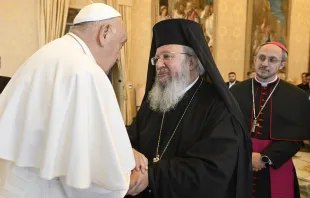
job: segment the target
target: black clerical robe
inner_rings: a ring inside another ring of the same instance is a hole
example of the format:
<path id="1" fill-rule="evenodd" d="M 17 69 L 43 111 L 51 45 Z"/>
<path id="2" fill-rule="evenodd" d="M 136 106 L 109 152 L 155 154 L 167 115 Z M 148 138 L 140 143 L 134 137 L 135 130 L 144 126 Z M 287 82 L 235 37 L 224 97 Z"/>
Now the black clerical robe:
<path id="1" fill-rule="evenodd" d="M 251 134 L 253 145 L 253 152 L 258 152 L 271 158 L 272 165 L 258 172 L 253 172 L 253 198 L 274 198 L 281 197 L 296 198 L 300 197 L 299 192 L 298 184 L 294 167 L 291 158 L 298 152 L 300 143 L 297 141 L 307 137 L 307 130 L 309 135 L 309 123 L 310 107 L 306 95 L 303 91 L 288 83 L 281 80 L 264 108 L 263 106 L 273 89 L 277 85 L 278 80 L 265 86 L 263 86 L 255 80 L 253 80 L 254 88 L 256 115 L 263 109 L 257 120 L 259 124 Z M 253 114 L 252 83 L 252 78 L 234 86 L 231 90 L 239 104 L 250 130 L 254 120 Z"/>
<path id="2" fill-rule="evenodd" d="M 134 148 L 146 156 L 150 162 L 148 171 L 149 181 L 149 187 L 137 196 L 139 198 L 186 198 L 191 197 L 200 198 L 232 198 L 236 197 L 236 174 L 238 154 L 238 143 L 236 131 L 241 126 L 235 126 L 231 116 L 213 85 L 204 81 L 193 99 L 183 119 L 178 127 L 161 160 L 156 163 L 152 163 L 155 156 L 163 114 L 150 110 L 148 102 L 143 103 L 140 109 L 136 119 L 128 130 L 131 142 Z M 195 84 L 185 95 L 174 110 L 167 112 L 163 124 L 161 142 L 159 148 L 159 154 L 161 155 L 163 150 L 176 127 L 185 109 L 194 93 L 197 89 L 202 79 L 199 79 Z M 248 188 L 246 182 L 242 187 L 245 192 Z M 244 173 L 248 175 L 247 167 L 243 168 Z"/>

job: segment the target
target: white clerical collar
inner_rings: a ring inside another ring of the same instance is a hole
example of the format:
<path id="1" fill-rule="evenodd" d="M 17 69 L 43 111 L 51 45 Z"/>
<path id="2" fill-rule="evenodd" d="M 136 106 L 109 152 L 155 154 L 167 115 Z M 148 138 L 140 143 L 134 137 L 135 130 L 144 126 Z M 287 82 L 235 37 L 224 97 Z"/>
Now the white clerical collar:
<path id="1" fill-rule="evenodd" d="M 184 91 L 179 92 L 179 95 L 184 95 L 194 84 L 198 81 L 199 77 L 200 76 L 198 76 L 195 81 L 188 86 L 188 87 L 183 90 Z"/>
<path id="2" fill-rule="evenodd" d="M 262 87 L 267 87 L 268 85 L 269 84 L 275 82 L 278 78 L 278 76 L 274 77 L 276 78 L 269 82 L 262 82 L 258 80 L 256 76 L 255 75 L 255 80 L 259 83 L 260 83 Z"/>
<path id="3" fill-rule="evenodd" d="M 229 82 L 229 85 L 233 85 L 237 82 L 235 81 L 233 82 Z"/>
<path id="4" fill-rule="evenodd" d="M 76 35 L 73 33 L 71 32 L 67 34 L 74 38 L 74 40 L 76 40 L 81 47 L 84 53 L 90 57 L 96 62 L 96 61 L 90 50 L 86 44 Z"/>

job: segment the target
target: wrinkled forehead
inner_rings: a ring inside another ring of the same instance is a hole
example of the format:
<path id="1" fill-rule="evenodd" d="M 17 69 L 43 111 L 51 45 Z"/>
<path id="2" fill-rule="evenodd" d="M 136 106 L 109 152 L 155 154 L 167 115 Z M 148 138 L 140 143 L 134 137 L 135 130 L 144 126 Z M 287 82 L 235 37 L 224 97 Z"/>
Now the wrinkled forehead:
<path id="1" fill-rule="evenodd" d="M 168 44 L 170 45 L 165 45 L 161 46 L 156 49 L 156 55 L 163 54 L 161 53 L 174 52 L 184 52 L 184 47 L 183 45 L 173 44 Z"/>

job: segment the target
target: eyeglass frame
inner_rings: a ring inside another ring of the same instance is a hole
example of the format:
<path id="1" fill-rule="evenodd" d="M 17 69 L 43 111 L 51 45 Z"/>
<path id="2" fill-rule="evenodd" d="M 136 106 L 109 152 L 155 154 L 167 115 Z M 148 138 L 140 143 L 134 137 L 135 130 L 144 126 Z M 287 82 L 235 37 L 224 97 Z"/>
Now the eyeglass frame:
<path id="1" fill-rule="evenodd" d="M 260 54 L 262 55 L 257 56 L 259 55 L 254 56 L 255 58 L 256 59 L 260 61 L 261 62 L 265 62 L 266 59 L 268 60 L 268 64 L 274 65 L 275 64 L 279 62 L 284 62 L 283 59 L 278 60 L 277 57 L 273 56 L 268 56 L 264 55 Z M 275 61 L 277 62 L 271 62 L 270 59 L 271 58 L 273 57 L 277 59 Z M 260 56 L 264 56 L 266 58 L 263 60 L 262 60 L 258 57 Z"/>
<path id="2" fill-rule="evenodd" d="M 151 60 L 151 64 L 154 66 L 156 66 L 157 61 L 161 59 L 163 61 L 164 61 L 166 60 L 162 57 L 161 56 L 165 54 L 184 54 L 190 56 L 190 57 L 193 56 L 193 55 L 186 52 L 166 52 L 162 53 L 159 57 L 158 55 L 158 58 L 156 62 L 154 62 L 155 60 L 153 59 L 157 57 L 155 56 L 150 59 Z M 173 58 L 175 57 L 173 57 L 172 56 L 170 60 Z"/>

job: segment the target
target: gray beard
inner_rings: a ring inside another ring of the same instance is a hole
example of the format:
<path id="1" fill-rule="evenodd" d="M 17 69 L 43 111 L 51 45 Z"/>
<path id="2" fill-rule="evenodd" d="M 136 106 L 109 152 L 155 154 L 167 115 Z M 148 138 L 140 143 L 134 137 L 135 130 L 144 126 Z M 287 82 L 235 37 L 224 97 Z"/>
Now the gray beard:
<path id="1" fill-rule="evenodd" d="M 164 113 L 169 111 L 175 108 L 176 106 L 183 97 L 185 93 L 180 93 L 188 87 L 189 80 L 190 78 L 189 71 L 184 71 L 186 70 L 182 69 L 180 77 L 170 77 L 165 84 L 161 83 L 156 75 L 155 83 L 149 93 L 148 97 L 149 103 L 150 108 L 155 111 Z"/>

